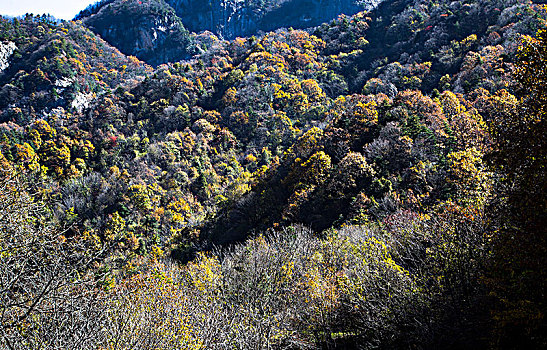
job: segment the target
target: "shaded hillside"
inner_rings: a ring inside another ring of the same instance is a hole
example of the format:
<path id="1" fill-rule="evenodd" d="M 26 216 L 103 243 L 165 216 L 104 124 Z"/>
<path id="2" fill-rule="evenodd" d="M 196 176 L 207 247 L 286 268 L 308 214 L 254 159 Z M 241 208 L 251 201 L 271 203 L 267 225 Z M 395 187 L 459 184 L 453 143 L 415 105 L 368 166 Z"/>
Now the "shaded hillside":
<path id="1" fill-rule="evenodd" d="M 171 7 L 162 0 L 146 1 L 118 1 L 105 4 L 97 13 L 82 19 L 84 24 L 107 41 L 128 55 L 133 55 L 153 65 L 190 58 L 194 52 L 191 46 L 192 42 L 190 34 L 185 28 Z"/>
<path id="2" fill-rule="evenodd" d="M 144 1 L 131 0 L 102 1 L 83 11 L 76 17 L 110 43 L 128 55 L 133 55 L 153 65 L 187 59 L 210 45 L 209 34 L 194 35 L 187 32 L 200 33 L 208 31 L 227 39 L 233 39 L 239 36 L 249 36 L 266 31 L 273 31 L 280 28 L 309 28 L 334 19 L 341 14 L 352 15 L 364 9 L 371 9 L 379 2 L 374 0 L 358 3 L 353 0 L 321 1 L 300 0 L 259 2 L 227 1 L 206 2 L 201 0 L 183 1 L 148 0 Z"/>
<path id="3" fill-rule="evenodd" d="M 201 0 L 166 0 L 173 7 L 184 24 L 192 31 L 197 32 L 205 30 L 209 30 L 227 39 L 253 35 L 260 31 L 273 31 L 280 28 L 292 27 L 298 29 L 313 27 L 336 18 L 341 14 L 352 15 L 364 9 L 372 9 L 378 1 L 368 1 L 360 2 L 353 0 L 337 0 L 333 1 L 315 0 L 277 0 L 255 1 L 228 1 L 216 0 L 208 3 Z"/>

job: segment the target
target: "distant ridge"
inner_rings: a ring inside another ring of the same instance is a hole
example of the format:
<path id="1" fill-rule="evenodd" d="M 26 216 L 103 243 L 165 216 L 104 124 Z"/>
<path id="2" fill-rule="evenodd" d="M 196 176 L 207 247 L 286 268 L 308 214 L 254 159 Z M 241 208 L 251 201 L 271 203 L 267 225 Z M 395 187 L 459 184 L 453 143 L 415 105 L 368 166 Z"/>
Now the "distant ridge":
<path id="1" fill-rule="evenodd" d="M 211 1 L 199 0 L 106 0 L 94 4 L 83 10 L 75 17 L 114 46 L 126 54 L 133 55 L 153 65 L 186 59 L 200 52 L 201 42 L 195 39 L 191 32 L 197 33 L 209 31 L 222 38 L 227 39 L 250 36 L 263 32 L 290 27 L 298 29 L 314 27 L 337 18 L 341 14 L 352 15 L 360 11 L 373 9 L 381 0 L 358 1 L 354 0 L 266 0 L 238 1 L 216 0 Z"/>

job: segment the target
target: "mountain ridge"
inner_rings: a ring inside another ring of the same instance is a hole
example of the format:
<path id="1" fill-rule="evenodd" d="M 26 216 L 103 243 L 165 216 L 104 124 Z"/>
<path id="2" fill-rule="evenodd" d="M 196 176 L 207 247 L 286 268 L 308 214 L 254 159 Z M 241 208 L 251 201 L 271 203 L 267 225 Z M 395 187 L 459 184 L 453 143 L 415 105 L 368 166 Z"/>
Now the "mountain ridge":
<path id="1" fill-rule="evenodd" d="M 334 19 L 342 14 L 352 15 L 365 9 L 370 9 L 379 4 L 380 0 L 355 1 L 357 0 L 273 0 L 256 2 L 215 0 L 211 2 L 200 0 L 109 0 L 92 5 L 75 17 L 80 20 L 103 38 L 126 54 L 133 55 L 153 65 L 186 59 L 199 52 L 203 43 L 194 33 L 210 32 L 222 38 L 230 40 L 236 37 L 244 37 L 275 30 L 283 27 L 304 28 L 314 27 Z"/>

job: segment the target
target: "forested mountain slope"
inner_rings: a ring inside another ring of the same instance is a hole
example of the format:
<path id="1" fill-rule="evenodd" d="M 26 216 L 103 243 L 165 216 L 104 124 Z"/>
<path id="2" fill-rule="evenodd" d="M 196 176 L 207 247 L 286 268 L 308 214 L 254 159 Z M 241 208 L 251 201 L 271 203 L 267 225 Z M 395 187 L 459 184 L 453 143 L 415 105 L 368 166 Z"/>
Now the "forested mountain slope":
<path id="1" fill-rule="evenodd" d="M 0 19 L 0 40 L 3 46 L 12 48 L 6 52 L 4 66 L 0 73 L 0 120 L 18 122 L 22 125 L 34 118 L 39 118 L 50 114 L 55 108 L 82 111 L 96 95 L 120 85 L 130 86 L 143 79 L 152 68 L 133 57 L 127 57 L 118 50 L 109 45 L 83 26 L 70 22 L 57 23 L 46 17 L 34 17 L 30 16 L 23 19 Z"/>
<path id="2" fill-rule="evenodd" d="M 182 1 L 174 0 L 118 0 L 114 1 L 108 0 L 98 2 L 80 13 L 76 18 L 82 20 L 85 25 L 125 53 L 133 55 L 153 65 L 187 59 L 200 52 L 208 46 L 210 33 L 226 39 L 255 35 L 259 32 L 272 31 L 281 28 L 310 28 L 332 20 L 341 14 L 352 15 L 365 9 L 371 9 L 380 1 L 370 0 L 359 2 L 352 0 L 320 1 L 299 0 L 281 1 L 216 1 L 209 2 L 201 0 Z"/>
<path id="3" fill-rule="evenodd" d="M 143 2 L 144 11 L 136 12 L 135 1 L 107 1 L 82 13 L 82 21 L 56 23 L 45 17 L 0 20 L 0 161 L 5 187 L 0 187 L 0 205 L 7 224 L 12 216 L 36 223 L 29 236 L 11 225 L 0 226 L 0 246 L 18 253 L 0 255 L 3 275 L 15 274 L 6 257 L 38 256 L 46 271 L 68 271 L 52 279 L 66 295 L 77 295 L 79 277 L 88 295 L 75 303 L 90 334 L 89 344 L 123 344 L 128 348 L 383 348 L 540 348 L 545 345 L 545 177 L 545 113 L 546 7 L 535 2 L 510 0 L 474 1 L 385 1 L 371 11 L 340 17 L 309 30 L 280 29 L 257 36 L 226 41 L 207 33 L 189 35 L 173 8 L 158 0 Z M 75 348 L 73 328 L 48 323 L 47 310 L 60 310 L 39 292 L 3 294 L 2 344 L 16 344 L 15 348 L 36 347 L 50 327 L 60 333 L 58 347 Z M 152 67 L 104 42 L 83 24 L 118 37 L 129 24 L 131 41 L 155 64 L 174 59 L 193 58 Z M 44 245 L 27 243 L 36 227 L 47 227 L 47 242 L 56 241 L 53 248 L 69 252 L 65 261 L 27 253 Z M 293 2 L 279 6 L 256 6 L 272 14 Z M 54 267 L 78 260 L 73 270 Z M 6 279 L 6 289 L 23 290 Z M 122 16 L 124 21 L 107 21 L 110 16 Z M 16 296 L 32 302 L 12 302 Z M 217 247 L 241 242 L 224 250 Z"/>

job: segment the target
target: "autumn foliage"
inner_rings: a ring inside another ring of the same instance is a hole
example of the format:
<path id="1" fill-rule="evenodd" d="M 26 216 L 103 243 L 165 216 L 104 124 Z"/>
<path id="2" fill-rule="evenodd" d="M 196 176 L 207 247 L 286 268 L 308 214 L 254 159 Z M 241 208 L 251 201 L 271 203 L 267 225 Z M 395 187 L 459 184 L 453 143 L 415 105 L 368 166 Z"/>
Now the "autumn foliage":
<path id="1" fill-rule="evenodd" d="M 243 348 L 491 348 L 504 349 L 545 347 L 545 121 L 547 36 L 545 6 L 528 1 L 385 1 L 371 12 L 342 17 L 309 30 L 284 29 L 229 41 L 211 40 L 190 59 L 151 67 L 114 49 L 79 22 L 56 22 L 47 16 L 0 20 L 0 43 L 11 42 L 17 46 L 0 75 L 0 346 L 12 349 L 39 348 L 160 349 Z M 113 9 L 124 6 L 124 1 L 113 1 Z"/>

